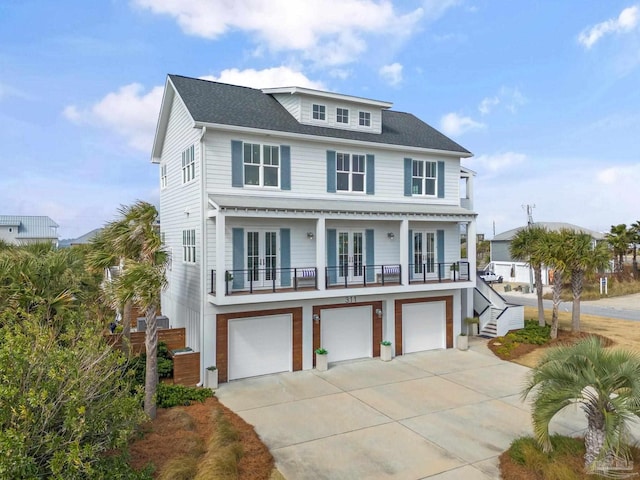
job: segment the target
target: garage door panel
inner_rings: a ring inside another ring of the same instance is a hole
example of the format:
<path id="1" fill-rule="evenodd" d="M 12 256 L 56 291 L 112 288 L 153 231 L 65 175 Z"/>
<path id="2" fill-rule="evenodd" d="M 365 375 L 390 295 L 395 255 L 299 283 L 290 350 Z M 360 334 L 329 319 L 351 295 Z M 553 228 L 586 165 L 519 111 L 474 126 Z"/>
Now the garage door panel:
<path id="1" fill-rule="evenodd" d="M 327 309 L 321 311 L 321 344 L 328 352 L 328 361 L 332 362 L 372 356 L 372 308 L 369 304 L 365 306 Z"/>
<path id="2" fill-rule="evenodd" d="M 292 316 L 289 314 L 258 317 L 252 317 L 230 320 L 228 325 L 229 379 L 236 379 L 292 370 Z"/>
<path id="3" fill-rule="evenodd" d="M 406 353 L 437 349 L 446 348 L 446 302 L 443 301 L 439 302 L 432 302 L 405 304 L 402 308 L 402 322 L 403 352 Z"/>

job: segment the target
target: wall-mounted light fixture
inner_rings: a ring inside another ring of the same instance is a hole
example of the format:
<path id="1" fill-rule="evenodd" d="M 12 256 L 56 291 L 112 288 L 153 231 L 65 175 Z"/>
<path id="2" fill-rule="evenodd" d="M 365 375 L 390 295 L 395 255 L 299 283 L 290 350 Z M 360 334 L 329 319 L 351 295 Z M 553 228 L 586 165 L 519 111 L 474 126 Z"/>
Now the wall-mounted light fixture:
<path id="1" fill-rule="evenodd" d="M 307 238 L 311 240 L 315 239 L 314 238 L 314 233 L 312 232 L 307 232 Z"/>
<path id="2" fill-rule="evenodd" d="M 319 314 L 314 314 L 313 313 L 312 318 L 316 323 L 320 321 L 320 317 Z"/>
<path id="3" fill-rule="evenodd" d="M 375 310 L 375 313 L 378 318 L 382 318 L 383 313 L 382 309 L 379 309 L 379 308 Z"/>
<path id="4" fill-rule="evenodd" d="M 387 235 L 390 240 L 393 240 L 395 238 L 395 234 L 392 232 L 388 232 Z"/>

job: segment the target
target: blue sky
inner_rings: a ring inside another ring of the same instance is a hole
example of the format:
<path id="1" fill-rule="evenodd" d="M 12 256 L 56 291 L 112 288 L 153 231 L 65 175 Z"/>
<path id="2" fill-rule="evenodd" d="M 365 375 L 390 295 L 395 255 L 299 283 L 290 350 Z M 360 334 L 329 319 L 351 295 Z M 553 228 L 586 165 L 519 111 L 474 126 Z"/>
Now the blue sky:
<path id="1" fill-rule="evenodd" d="M 158 168 L 150 163 L 150 150 L 166 73 L 172 73 L 258 87 L 300 85 L 393 102 L 395 110 L 410 112 L 453 138 L 475 154 L 463 164 L 477 172 L 475 201 L 479 233 L 496 234 L 526 223 L 525 204 L 533 204 L 535 221 L 565 221 L 596 230 L 608 230 L 612 224 L 636 222 L 640 217 L 640 5 L 631 1 L 561 1 L 516 2 L 505 0 L 241 0 L 133 0 L 87 1 L 4 0 L 0 8 L 0 214 L 48 215 L 60 224 L 60 238 L 76 237 L 115 218 L 118 206 L 138 200 L 159 201 Z"/>

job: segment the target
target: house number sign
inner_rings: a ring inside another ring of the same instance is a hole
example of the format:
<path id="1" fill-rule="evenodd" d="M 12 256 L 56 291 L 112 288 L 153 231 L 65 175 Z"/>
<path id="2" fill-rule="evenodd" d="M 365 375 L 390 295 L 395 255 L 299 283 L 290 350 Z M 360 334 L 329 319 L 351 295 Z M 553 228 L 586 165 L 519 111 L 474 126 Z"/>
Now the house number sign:
<path id="1" fill-rule="evenodd" d="M 345 303 L 356 303 L 356 297 L 354 296 L 349 296 L 345 297 Z"/>

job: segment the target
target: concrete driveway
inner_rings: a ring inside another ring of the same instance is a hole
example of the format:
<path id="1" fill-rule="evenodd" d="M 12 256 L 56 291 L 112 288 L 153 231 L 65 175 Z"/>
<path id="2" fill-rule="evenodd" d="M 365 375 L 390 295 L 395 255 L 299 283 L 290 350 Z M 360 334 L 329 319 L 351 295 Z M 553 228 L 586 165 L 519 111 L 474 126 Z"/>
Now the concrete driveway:
<path id="1" fill-rule="evenodd" d="M 516 437 L 531 433 L 530 409 L 519 398 L 529 368 L 499 360 L 486 348 L 486 340 L 473 339 L 471 350 L 463 352 L 453 349 L 404 355 L 387 362 L 371 359 L 332 364 L 327 372 L 305 371 L 272 375 L 236 381 L 221 385 L 216 394 L 221 401 L 253 426 L 273 454 L 277 467 L 287 480 L 310 479 L 382 479 L 483 480 L 499 478 L 497 457 Z M 553 423 L 553 431 L 565 434 L 580 433 L 586 425 L 582 412 L 573 407 Z"/>

